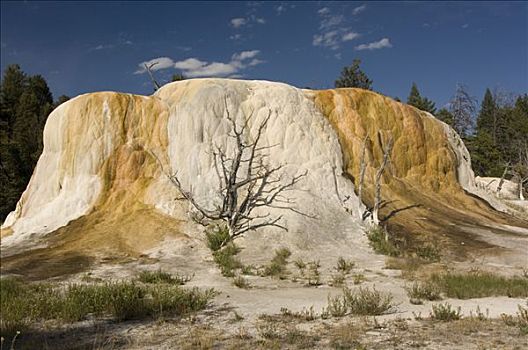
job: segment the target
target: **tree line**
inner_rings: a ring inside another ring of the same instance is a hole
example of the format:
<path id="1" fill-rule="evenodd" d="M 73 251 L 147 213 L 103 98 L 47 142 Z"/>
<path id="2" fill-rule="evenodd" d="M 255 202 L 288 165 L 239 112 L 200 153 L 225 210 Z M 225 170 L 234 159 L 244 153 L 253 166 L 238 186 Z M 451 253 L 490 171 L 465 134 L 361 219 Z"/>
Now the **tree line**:
<path id="1" fill-rule="evenodd" d="M 69 98 L 61 95 L 55 102 L 45 79 L 40 75 L 31 76 L 24 73 L 17 64 L 7 66 L 4 72 L 0 87 L 0 183 L 2 184 L 0 192 L 0 221 L 4 220 L 8 213 L 14 209 L 18 200 L 28 184 L 43 147 L 43 130 L 48 116 L 54 108 Z"/>

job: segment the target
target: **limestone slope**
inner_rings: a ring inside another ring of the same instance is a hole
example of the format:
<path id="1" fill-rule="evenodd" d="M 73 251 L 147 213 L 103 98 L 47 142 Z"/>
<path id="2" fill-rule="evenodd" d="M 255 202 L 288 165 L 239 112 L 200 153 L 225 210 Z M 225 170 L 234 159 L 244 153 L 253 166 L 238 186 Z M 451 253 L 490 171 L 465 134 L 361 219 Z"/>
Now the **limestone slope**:
<path id="1" fill-rule="evenodd" d="M 211 207 L 219 201 L 216 191 L 218 183 L 211 150 L 216 147 L 232 150 L 230 117 L 249 126 L 247 136 L 250 140 L 264 119 L 270 115 L 262 140 L 262 146 L 274 146 L 265 150 L 271 165 L 284 164 L 283 182 L 306 171 L 307 175 L 289 194 L 297 209 L 312 216 L 308 218 L 293 212 L 271 209 L 272 216 L 283 215 L 282 223 L 290 232 L 267 228 L 258 234 L 265 238 L 253 239 L 249 245 L 254 252 L 280 244 L 306 249 L 338 245 L 348 249 L 367 249 L 358 214 L 362 206 L 355 193 L 359 169 L 359 154 L 364 136 L 368 135 L 365 203 L 372 205 L 373 178 L 382 156 L 381 145 L 391 134 L 395 140 L 390 169 L 384 177 L 382 196 L 385 201 L 382 212 L 384 223 L 398 233 L 420 238 L 427 234 L 452 243 L 459 239 L 469 242 L 472 238 L 464 226 L 507 224 L 527 225 L 492 209 L 489 204 L 474 195 L 475 184 L 467 150 L 454 131 L 430 115 L 372 92 L 355 89 L 317 91 L 301 90 L 281 83 L 220 79 L 195 79 L 167 84 L 150 97 L 108 92 L 82 95 L 63 104 L 50 115 L 44 133 L 44 150 L 28 186 L 16 208 L 3 225 L 2 253 L 5 257 L 36 244 L 62 246 L 72 251 L 85 250 L 101 251 L 100 246 L 139 255 L 169 237 L 185 237 L 202 240 L 202 230 L 190 223 L 189 204 L 178 200 L 179 194 L 168 180 L 167 174 L 178 173 L 184 187 L 191 190 L 202 205 Z M 345 211 L 336 195 L 332 169 L 337 169 L 337 185 L 340 193 L 349 196 L 347 203 L 352 215 Z M 474 238 L 475 246 L 489 247 Z M 119 229 L 122 223 L 129 223 L 126 230 Z"/>

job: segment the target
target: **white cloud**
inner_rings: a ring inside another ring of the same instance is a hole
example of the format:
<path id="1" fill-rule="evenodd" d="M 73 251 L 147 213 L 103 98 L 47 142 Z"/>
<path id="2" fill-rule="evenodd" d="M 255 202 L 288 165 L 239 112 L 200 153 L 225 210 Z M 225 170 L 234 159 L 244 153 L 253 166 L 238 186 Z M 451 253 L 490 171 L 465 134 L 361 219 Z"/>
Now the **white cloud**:
<path id="1" fill-rule="evenodd" d="M 364 4 L 360 6 L 354 8 L 352 12 L 354 14 L 352 15 L 357 15 L 365 10 L 367 6 L 365 5 L 367 4 Z"/>
<path id="2" fill-rule="evenodd" d="M 339 41 L 338 30 L 328 32 L 314 35 L 312 43 L 315 46 L 319 46 L 328 47 L 332 49 L 333 50 L 337 50 L 339 47 Z"/>
<path id="3" fill-rule="evenodd" d="M 285 10 L 286 12 L 286 8 L 285 6 L 281 4 L 282 5 L 277 6 L 275 9 L 277 13 L 277 15 L 281 15 Z"/>
<path id="4" fill-rule="evenodd" d="M 372 50 L 392 47 L 392 43 L 391 45 L 389 38 L 384 38 L 380 40 L 366 44 L 362 44 L 355 47 L 356 50 Z"/>
<path id="5" fill-rule="evenodd" d="M 467 24 L 463 24 L 462 27 L 463 29 L 467 29 L 469 26 L 469 24 L 465 23 Z"/>
<path id="6" fill-rule="evenodd" d="M 183 60 L 174 62 L 171 58 L 165 57 L 156 58 L 139 64 L 139 69 L 134 73 L 137 74 L 146 73 L 145 64 L 149 66 L 154 63 L 157 63 L 150 69 L 153 71 L 170 68 L 178 69 L 186 76 L 190 78 L 201 77 L 227 76 L 232 75 L 248 67 L 258 65 L 266 62 L 256 58 L 255 57 L 261 52 L 258 50 L 251 50 L 233 54 L 231 59 L 228 63 L 222 62 L 207 62 L 193 57 Z"/>
<path id="7" fill-rule="evenodd" d="M 324 17 L 321 21 L 320 25 L 320 29 L 324 30 L 339 26 L 343 21 L 344 19 L 345 18 L 341 15 L 324 15 Z"/>
<path id="8" fill-rule="evenodd" d="M 239 28 L 247 24 L 247 20 L 244 18 L 232 18 L 230 22 L 232 27 L 237 28 Z"/>
<path id="9" fill-rule="evenodd" d="M 149 61 L 141 62 L 139 65 L 139 69 L 133 74 L 140 74 L 146 72 L 145 65 L 150 67 L 150 71 L 155 71 L 172 67 L 174 66 L 174 62 L 171 58 L 165 57 L 161 57 L 153 59 Z"/>
<path id="10" fill-rule="evenodd" d="M 261 18 L 256 18 L 256 22 L 260 24 L 264 24 L 266 23 L 265 19 Z"/>
<path id="11" fill-rule="evenodd" d="M 328 7 L 324 7 L 322 8 L 317 11 L 319 15 L 325 15 L 330 13 L 330 9 Z"/>
<path id="12" fill-rule="evenodd" d="M 236 40 L 234 41 L 242 39 L 242 35 L 238 33 L 237 34 L 231 35 L 230 38 L 232 40 Z"/>
<path id="13" fill-rule="evenodd" d="M 173 64 L 174 68 L 182 70 L 195 70 L 200 68 L 207 64 L 207 62 L 204 62 L 199 60 L 195 58 L 188 58 L 188 59 L 181 61 L 176 62 Z"/>
<path id="14" fill-rule="evenodd" d="M 342 41 L 350 41 L 355 39 L 359 37 L 360 35 L 359 33 L 353 32 L 347 32 L 349 33 L 345 33 L 342 37 Z"/>
<path id="15" fill-rule="evenodd" d="M 260 51 L 258 50 L 252 50 L 250 51 L 245 51 L 238 53 L 233 54 L 232 59 L 234 61 L 242 61 L 246 59 L 253 58 L 257 55 L 258 55 Z"/>

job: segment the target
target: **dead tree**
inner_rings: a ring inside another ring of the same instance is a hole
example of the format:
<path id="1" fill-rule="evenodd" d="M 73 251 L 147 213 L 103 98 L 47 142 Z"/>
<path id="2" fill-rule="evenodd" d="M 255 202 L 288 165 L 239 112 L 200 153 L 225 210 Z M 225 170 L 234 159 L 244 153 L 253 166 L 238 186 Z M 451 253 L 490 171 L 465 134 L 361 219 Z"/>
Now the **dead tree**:
<path id="1" fill-rule="evenodd" d="M 365 156 L 367 143 L 368 139 L 368 135 L 366 135 L 363 141 L 360 160 L 360 171 L 359 175 L 358 192 L 358 196 L 360 203 L 363 203 L 362 198 L 362 193 L 363 187 L 366 168 L 366 161 Z M 361 212 L 361 207 L 360 210 L 360 217 L 364 220 L 370 215 L 370 211 L 366 208 L 364 212 Z"/>
<path id="2" fill-rule="evenodd" d="M 527 182 L 528 184 L 528 148 L 526 145 L 524 151 L 525 152 L 519 151 L 519 160 L 516 165 L 512 167 L 512 172 L 514 177 L 517 181 L 518 187 L 518 199 L 525 201 L 524 192 L 524 187 Z"/>
<path id="3" fill-rule="evenodd" d="M 304 215 L 293 207 L 294 202 L 283 195 L 291 190 L 307 173 L 295 176 L 287 181 L 283 181 L 281 171 L 284 165 L 272 166 L 266 161 L 267 155 L 262 152 L 274 146 L 258 146 L 271 115 L 271 109 L 268 115 L 260 125 L 251 142 L 247 138 L 249 118 L 242 126 L 238 126 L 235 119 L 230 116 L 226 101 L 227 118 L 231 124 L 232 128 L 230 136 L 235 142 L 235 150 L 228 155 L 224 149 L 217 147 L 212 153 L 214 160 L 214 165 L 219 183 L 217 194 L 221 203 L 213 208 L 207 208 L 203 205 L 198 203 L 192 192 L 192 188 L 188 190 L 184 189 L 176 173 L 169 176 L 170 181 L 177 187 L 185 199 L 189 201 L 201 216 L 199 220 L 223 221 L 229 231 L 229 237 L 223 242 L 221 246 L 246 233 L 264 227 L 276 227 L 287 231 L 287 228 L 280 224 L 283 215 L 273 217 L 270 212 L 257 214 L 255 210 L 262 208 L 269 208 L 289 210 Z"/>
<path id="4" fill-rule="evenodd" d="M 503 183 L 504 185 L 505 176 L 507 175 L 509 168 L 510 164 L 508 162 L 505 166 L 504 170 L 501 177 L 497 187 L 496 189 L 496 193 L 497 197 L 500 197 L 500 193 L 502 189 Z"/>
<path id="5" fill-rule="evenodd" d="M 375 177 L 375 192 L 374 205 L 372 211 L 372 220 L 375 225 L 380 225 L 379 216 L 379 210 L 381 203 L 381 180 L 386 167 L 390 160 L 390 155 L 392 150 L 393 144 L 393 136 L 390 137 L 385 149 L 383 149 L 381 134 L 379 132 L 380 146 L 383 151 L 383 159 L 379 169 L 378 170 Z"/>
<path id="6" fill-rule="evenodd" d="M 151 71 L 151 68 L 157 64 L 158 64 L 158 62 L 154 62 L 148 65 L 145 62 L 144 66 L 146 70 L 150 77 L 152 84 L 153 82 L 154 87 L 154 91 L 157 91 L 161 86 L 155 79 Z"/>

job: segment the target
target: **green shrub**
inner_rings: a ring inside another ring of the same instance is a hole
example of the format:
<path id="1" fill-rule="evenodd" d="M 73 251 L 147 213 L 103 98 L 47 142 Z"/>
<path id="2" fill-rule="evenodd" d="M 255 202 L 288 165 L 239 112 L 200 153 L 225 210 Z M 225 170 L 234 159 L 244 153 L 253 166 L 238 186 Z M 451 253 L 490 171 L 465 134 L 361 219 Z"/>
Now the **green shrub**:
<path id="1" fill-rule="evenodd" d="M 449 321 L 458 320 L 462 317 L 461 313 L 461 309 L 459 306 L 455 311 L 449 303 L 432 305 L 432 310 L 430 314 L 431 319 L 435 320 L 444 321 Z"/>
<path id="2" fill-rule="evenodd" d="M 432 276 L 432 282 L 436 284 L 445 295 L 450 298 L 467 299 L 494 296 L 523 297 L 528 297 L 528 279 L 519 276 L 509 277 L 502 276 L 484 272 L 477 272 L 475 273 L 458 273 L 436 274 Z"/>
<path id="3" fill-rule="evenodd" d="M 173 276 L 172 274 L 163 271 L 160 269 L 156 271 L 142 271 L 138 276 L 137 280 L 143 283 L 150 284 L 166 283 L 168 284 L 183 285 L 191 280 L 192 276 L 183 276 L 177 275 Z"/>
<path id="4" fill-rule="evenodd" d="M 320 274 L 319 270 L 320 266 L 320 262 L 315 260 L 313 261 L 308 263 L 308 272 L 306 277 L 309 286 L 317 286 L 321 285 Z"/>
<path id="5" fill-rule="evenodd" d="M 288 262 L 287 259 L 291 256 L 291 252 L 286 248 L 281 248 L 275 251 L 275 255 L 267 266 L 265 266 L 263 273 L 264 276 L 269 276 L 281 278 L 285 278 L 287 271 L 286 266 Z"/>
<path id="6" fill-rule="evenodd" d="M 345 276 L 343 273 L 340 273 L 332 275 L 332 278 L 329 284 L 334 287 L 342 287 L 345 282 Z"/>
<path id="7" fill-rule="evenodd" d="M 370 229 L 367 235 L 371 246 L 375 252 L 381 254 L 396 257 L 400 255 L 401 253 L 397 246 L 393 243 L 391 241 L 388 237 L 388 235 L 385 230 L 380 227 L 375 227 Z"/>
<path id="8" fill-rule="evenodd" d="M 424 282 L 420 283 L 415 281 L 410 287 L 406 287 L 407 292 L 408 296 L 412 299 L 419 300 L 425 299 L 431 301 L 439 300 L 441 299 L 439 287 L 433 283 L 429 282 Z"/>
<path id="9" fill-rule="evenodd" d="M 335 270 L 346 275 L 347 273 L 348 275 L 355 265 L 355 263 L 354 262 L 350 260 L 346 260 L 342 257 L 339 257 L 337 263 Z"/>
<path id="10" fill-rule="evenodd" d="M 241 276 L 236 276 L 233 280 L 233 285 L 234 285 L 239 288 L 247 289 L 251 288 L 251 286 L 247 280 Z"/>
<path id="11" fill-rule="evenodd" d="M 230 241 L 229 230 L 225 224 L 221 225 L 217 225 L 210 227 L 206 230 L 206 234 L 207 246 L 214 252 L 218 251 Z"/>
<path id="12" fill-rule="evenodd" d="M 374 287 L 372 290 L 360 287 L 360 288 L 353 291 L 347 288 L 343 288 L 343 294 L 349 313 L 356 315 L 380 315 L 386 313 L 393 307 L 392 300 L 393 298 L 391 294 L 379 292 Z"/>
<path id="13" fill-rule="evenodd" d="M 416 248 L 416 255 L 421 258 L 429 262 L 436 262 L 440 260 L 440 249 L 437 247 L 431 244 L 426 244 Z"/>
<path id="14" fill-rule="evenodd" d="M 219 250 L 214 252 L 213 253 L 214 260 L 219 267 L 223 276 L 228 277 L 235 277 L 235 270 L 242 268 L 242 264 L 235 256 L 240 252 L 240 248 L 231 242 Z"/>

